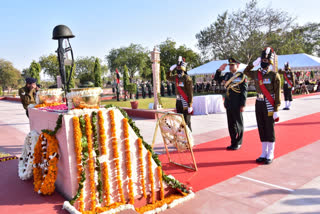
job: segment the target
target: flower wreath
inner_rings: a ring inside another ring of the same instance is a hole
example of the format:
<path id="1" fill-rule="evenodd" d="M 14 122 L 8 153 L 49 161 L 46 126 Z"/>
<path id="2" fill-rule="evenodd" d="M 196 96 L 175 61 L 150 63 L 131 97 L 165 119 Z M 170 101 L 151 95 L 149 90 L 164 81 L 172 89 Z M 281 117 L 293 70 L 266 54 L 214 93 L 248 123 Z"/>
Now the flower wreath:
<path id="1" fill-rule="evenodd" d="M 190 147 L 193 147 L 194 144 L 192 135 L 190 130 L 188 126 L 186 126 L 186 128 L 189 139 L 189 145 L 188 143 L 186 134 L 184 130 L 184 125 L 182 123 L 182 119 L 180 116 L 172 115 L 168 115 L 160 121 L 160 125 L 162 128 L 162 133 L 164 137 L 167 141 L 165 142 L 168 144 L 172 144 L 181 152 L 188 150 L 190 150 Z"/>
<path id="2" fill-rule="evenodd" d="M 58 169 L 57 166 L 59 156 L 58 153 L 58 141 L 55 137 L 50 135 L 46 133 L 42 133 L 39 137 L 36 145 L 34 151 L 34 162 L 33 166 L 34 186 L 34 190 L 40 194 L 46 195 L 50 195 L 54 192 L 55 188 L 55 183 L 57 176 Z"/>
<path id="3" fill-rule="evenodd" d="M 34 148 L 35 146 L 39 137 L 39 135 L 36 131 L 32 130 L 34 131 L 29 132 L 25 139 L 24 146 L 22 152 L 22 154 L 19 160 L 18 169 L 18 174 L 21 180 L 27 180 L 31 178 L 33 174 L 33 166 Z"/>

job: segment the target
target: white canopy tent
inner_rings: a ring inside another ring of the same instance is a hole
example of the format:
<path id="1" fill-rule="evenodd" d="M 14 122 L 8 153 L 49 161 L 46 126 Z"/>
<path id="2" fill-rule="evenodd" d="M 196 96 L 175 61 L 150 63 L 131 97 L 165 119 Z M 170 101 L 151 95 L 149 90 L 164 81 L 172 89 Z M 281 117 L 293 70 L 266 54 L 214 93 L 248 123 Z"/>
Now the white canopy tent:
<path id="1" fill-rule="evenodd" d="M 301 54 L 279 55 L 278 56 L 278 66 L 279 68 L 283 68 L 285 63 L 288 62 L 290 66 L 293 71 L 320 71 L 320 58 L 310 55 L 302 53 Z M 188 70 L 188 75 L 193 76 L 200 75 L 204 75 L 215 74 L 216 70 L 223 64 L 228 62 L 228 60 L 215 60 L 217 61 L 212 61 L 195 68 L 189 71 Z M 239 71 L 243 71 L 246 66 L 246 64 L 240 64 Z M 227 67 L 224 72 L 228 72 L 229 71 L 228 67 Z M 259 67 L 257 67 L 253 69 L 257 69 Z"/>

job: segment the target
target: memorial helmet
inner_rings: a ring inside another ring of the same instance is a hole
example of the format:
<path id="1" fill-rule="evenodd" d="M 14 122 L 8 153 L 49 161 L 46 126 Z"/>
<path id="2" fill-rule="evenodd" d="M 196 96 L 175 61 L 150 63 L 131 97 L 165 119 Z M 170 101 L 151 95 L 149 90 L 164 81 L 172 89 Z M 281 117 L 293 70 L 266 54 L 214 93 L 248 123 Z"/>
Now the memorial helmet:
<path id="1" fill-rule="evenodd" d="M 71 38 L 75 37 L 72 33 L 69 27 L 68 27 L 64 25 L 57 25 L 53 30 L 53 35 L 52 39 L 57 40 L 61 38 Z"/>

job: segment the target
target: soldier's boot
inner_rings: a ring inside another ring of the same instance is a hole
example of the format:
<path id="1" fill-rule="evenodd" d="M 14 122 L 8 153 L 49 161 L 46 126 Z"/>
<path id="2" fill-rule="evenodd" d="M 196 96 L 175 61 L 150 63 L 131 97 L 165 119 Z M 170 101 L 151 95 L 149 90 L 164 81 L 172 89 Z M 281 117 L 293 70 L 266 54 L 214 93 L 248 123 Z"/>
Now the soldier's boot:
<path id="1" fill-rule="evenodd" d="M 267 153 L 267 142 L 262 142 L 262 153 L 258 159 L 256 159 L 256 162 L 259 163 L 264 163 L 266 161 Z"/>
<path id="2" fill-rule="evenodd" d="M 274 152 L 275 146 L 275 142 L 267 142 L 267 157 L 265 163 L 266 164 L 271 164 L 274 158 Z"/>

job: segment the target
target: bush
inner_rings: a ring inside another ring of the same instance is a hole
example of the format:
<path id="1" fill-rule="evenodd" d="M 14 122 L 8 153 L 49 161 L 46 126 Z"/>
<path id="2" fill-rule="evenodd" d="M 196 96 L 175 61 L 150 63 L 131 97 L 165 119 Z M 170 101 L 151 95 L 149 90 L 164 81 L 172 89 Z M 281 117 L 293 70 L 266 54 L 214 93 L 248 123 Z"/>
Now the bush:
<path id="1" fill-rule="evenodd" d="M 132 94 L 135 94 L 137 91 L 137 87 L 135 83 L 128 83 L 127 86 L 127 91 Z"/>
<path id="2" fill-rule="evenodd" d="M 257 92 L 248 92 L 247 95 L 247 97 L 253 97 L 257 95 Z"/>

